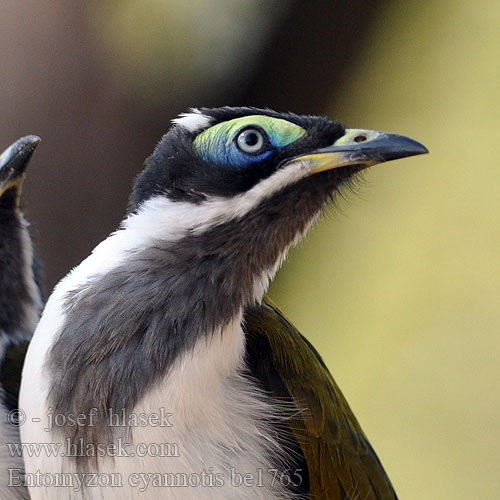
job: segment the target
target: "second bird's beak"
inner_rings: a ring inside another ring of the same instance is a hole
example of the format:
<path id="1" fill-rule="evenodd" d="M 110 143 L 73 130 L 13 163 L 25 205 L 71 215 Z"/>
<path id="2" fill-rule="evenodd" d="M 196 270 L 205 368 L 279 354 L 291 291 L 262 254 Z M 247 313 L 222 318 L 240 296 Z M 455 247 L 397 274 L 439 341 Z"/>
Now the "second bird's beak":
<path id="1" fill-rule="evenodd" d="M 21 187 L 26 167 L 34 151 L 40 140 L 39 136 L 30 135 L 22 138 L 18 140 L 5 150 L 0 156 L 0 198 L 8 191 L 13 188 L 16 190 L 17 204 L 19 203 L 19 199 Z"/>
<path id="2" fill-rule="evenodd" d="M 31 135 L 19 139 L 6 149 L 0 156 L 0 182 L 4 182 L 17 179 L 23 175 L 28 162 L 37 145 L 38 145 L 41 139 L 37 136 Z"/>
<path id="3" fill-rule="evenodd" d="M 428 149 L 420 143 L 408 137 L 384 132 L 356 129 L 346 129 L 345 134 L 332 145 L 312 152 L 296 158 L 298 160 L 307 160 L 312 162 L 313 167 L 309 174 L 314 174 L 320 172 L 350 165 L 359 165 L 367 167 L 380 163 L 400 158 L 429 153 Z"/>

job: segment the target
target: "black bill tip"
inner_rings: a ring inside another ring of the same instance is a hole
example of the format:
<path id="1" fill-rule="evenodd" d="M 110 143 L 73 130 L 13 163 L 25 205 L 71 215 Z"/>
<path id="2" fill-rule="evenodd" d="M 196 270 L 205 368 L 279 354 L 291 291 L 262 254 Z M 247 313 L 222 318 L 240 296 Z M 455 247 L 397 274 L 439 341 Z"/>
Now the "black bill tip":
<path id="1" fill-rule="evenodd" d="M 361 167 L 367 167 L 384 162 L 428 153 L 429 151 L 424 145 L 409 137 L 391 133 L 360 129 L 346 129 L 345 134 L 333 144 L 299 157 L 297 159 L 310 161 L 312 166 L 310 174 L 352 165 L 357 165 Z"/>
<path id="2" fill-rule="evenodd" d="M 379 157 L 383 161 L 387 161 L 429 153 L 428 148 L 419 142 L 409 137 L 395 134 L 383 133 L 375 142 L 375 148 L 374 155 Z"/>

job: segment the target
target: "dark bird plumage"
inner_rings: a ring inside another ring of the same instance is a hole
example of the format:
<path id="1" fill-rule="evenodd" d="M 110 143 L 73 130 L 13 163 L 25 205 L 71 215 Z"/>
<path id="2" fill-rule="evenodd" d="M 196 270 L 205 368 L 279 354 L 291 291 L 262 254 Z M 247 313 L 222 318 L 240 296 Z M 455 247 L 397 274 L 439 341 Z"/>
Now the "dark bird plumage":
<path id="1" fill-rule="evenodd" d="M 22 458 L 7 447 L 7 443 L 14 445 L 19 442 L 19 432 L 16 424 L 17 420 L 18 397 L 23 363 L 29 340 L 35 328 L 42 306 L 40 287 L 39 264 L 35 256 L 28 225 L 20 209 L 20 199 L 25 170 L 33 152 L 40 140 L 37 136 L 27 136 L 15 142 L 0 156 L 0 420 L 0 500 L 6 500 L 28 498 L 27 490 L 22 487 L 9 487 L 8 469 L 22 469 Z"/>

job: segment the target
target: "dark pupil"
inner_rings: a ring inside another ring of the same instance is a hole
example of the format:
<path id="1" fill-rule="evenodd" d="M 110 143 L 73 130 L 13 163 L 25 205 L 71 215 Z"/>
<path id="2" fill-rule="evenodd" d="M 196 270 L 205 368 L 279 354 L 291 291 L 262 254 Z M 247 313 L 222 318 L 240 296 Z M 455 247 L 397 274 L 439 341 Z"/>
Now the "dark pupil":
<path id="1" fill-rule="evenodd" d="M 248 132 L 245 136 L 245 143 L 249 146 L 253 146 L 257 144 L 259 140 L 259 137 L 257 133 L 253 132 Z"/>

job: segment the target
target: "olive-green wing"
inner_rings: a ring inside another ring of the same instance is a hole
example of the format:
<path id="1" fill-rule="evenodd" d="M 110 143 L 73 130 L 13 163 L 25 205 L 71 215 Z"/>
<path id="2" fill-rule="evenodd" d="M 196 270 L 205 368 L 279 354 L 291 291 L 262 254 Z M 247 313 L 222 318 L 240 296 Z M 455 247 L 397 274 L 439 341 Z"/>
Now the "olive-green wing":
<path id="1" fill-rule="evenodd" d="M 296 462 L 297 469 L 307 468 L 297 476 L 301 478 L 301 486 L 311 499 L 332 500 L 396 500 L 397 496 L 379 460 L 342 394 L 316 350 L 286 319 L 277 308 L 266 299 L 263 305 L 250 308 L 245 312 L 245 328 L 247 339 L 247 362 L 252 374 L 261 384 L 262 388 L 281 400 L 285 398 L 293 401 L 298 410 L 288 422 L 290 433 L 299 447 Z"/>

